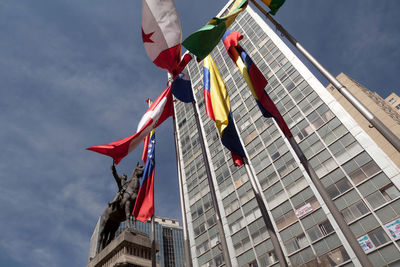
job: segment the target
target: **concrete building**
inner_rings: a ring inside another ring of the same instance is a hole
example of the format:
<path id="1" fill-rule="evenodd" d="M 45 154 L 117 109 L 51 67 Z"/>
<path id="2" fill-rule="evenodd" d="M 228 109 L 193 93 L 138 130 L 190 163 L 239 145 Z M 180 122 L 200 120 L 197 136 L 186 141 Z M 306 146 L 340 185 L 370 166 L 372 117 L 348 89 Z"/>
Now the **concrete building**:
<path id="1" fill-rule="evenodd" d="M 151 256 L 151 243 L 150 238 L 140 231 L 132 230 L 124 230 L 101 251 L 92 258 L 87 265 L 87 267 L 152 267 Z M 158 244 L 156 244 L 156 251 L 160 250 Z M 156 263 L 156 267 L 160 267 L 160 265 Z"/>
<path id="2" fill-rule="evenodd" d="M 396 135 L 400 137 L 400 98 L 396 93 L 391 93 L 388 97 L 384 99 L 375 92 L 369 90 L 355 80 L 343 73 L 342 73 L 337 76 L 337 78 L 359 101 L 369 108 L 370 111 Z M 362 128 L 378 145 L 391 159 L 400 168 L 400 153 L 374 128 L 370 124 L 367 119 L 362 116 L 360 112 L 355 109 L 330 83 L 326 88 L 344 108 Z"/>
<path id="3" fill-rule="evenodd" d="M 244 38 L 240 43 L 270 82 L 265 89 L 284 117 L 293 134 L 327 190 L 374 266 L 388 266 L 400 260 L 400 170 L 390 158 L 334 98 L 259 15 L 248 7 L 230 28 L 242 32 Z M 263 190 L 262 197 L 287 260 L 291 266 L 317 266 L 361 266 L 345 237 L 284 136 L 273 120 L 262 116 L 243 78 L 220 42 L 212 54 L 228 89 L 234 118 L 258 184 Z M 205 137 L 206 150 L 209 160 L 230 256 L 233 266 L 278 266 L 278 262 L 244 167 L 234 167 L 230 153 L 221 144 L 215 125 L 205 114 L 203 90 L 203 64 L 192 60 L 188 66 L 197 105 L 200 111 L 201 130 Z M 218 241 L 221 237 L 217 230 L 215 213 L 212 206 L 202 153 L 192 105 L 176 101 L 175 106 L 176 123 L 184 201 L 193 266 L 222 266 L 224 262 Z M 233 1 L 224 7 L 218 16 L 225 15 Z"/>
<path id="4" fill-rule="evenodd" d="M 159 245 L 159 251 L 156 255 L 156 262 L 162 267 L 184 267 L 185 253 L 184 247 L 183 230 L 179 224 L 179 220 L 159 217 L 155 217 L 155 227 L 156 241 Z M 146 222 L 136 221 L 136 229 L 151 238 L 151 221 Z M 117 235 L 125 229 L 125 222 L 121 223 L 119 231 L 118 230 Z"/>

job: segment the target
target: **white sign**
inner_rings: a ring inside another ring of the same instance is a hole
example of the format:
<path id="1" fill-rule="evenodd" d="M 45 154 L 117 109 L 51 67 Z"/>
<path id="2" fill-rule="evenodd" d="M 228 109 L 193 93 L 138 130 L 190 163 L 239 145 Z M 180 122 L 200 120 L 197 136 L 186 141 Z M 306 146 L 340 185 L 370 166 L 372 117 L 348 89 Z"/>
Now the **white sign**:
<path id="1" fill-rule="evenodd" d="M 375 246 L 371 240 L 370 239 L 368 235 L 365 235 L 363 236 L 359 238 L 358 237 L 358 241 L 360 245 L 365 252 L 367 251 L 375 248 Z"/>
<path id="2" fill-rule="evenodd" d="M 400 237 L 400 219 L 397 219 L 385 225 L 388 230 L 393 238 L 397 238 Z"/>
<path id="3" fill-rule="evenodd" d="M 299 218 L 309 213 L 313 210 L 310 203 L 307 203 L 307 204 L 303 206 L 296 210 L 295 209 L 295 213 L 297 217 L 298 218 Z"/>

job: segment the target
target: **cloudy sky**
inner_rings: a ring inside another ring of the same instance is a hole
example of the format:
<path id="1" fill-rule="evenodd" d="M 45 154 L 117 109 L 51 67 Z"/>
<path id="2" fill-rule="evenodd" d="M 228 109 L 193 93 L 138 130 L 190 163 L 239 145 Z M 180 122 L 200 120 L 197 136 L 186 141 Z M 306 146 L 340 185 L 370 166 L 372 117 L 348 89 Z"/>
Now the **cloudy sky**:
<path id="1" fill-rule="evenodd" d="M 141 41 L 140 23 L 141 19 L 141 0 L 69 0 L 1 0 L 0 5 L 0 138 L 2 149 L 0 162 L 0 266 L 86 266 L 89 240 L 97 219 L 117 189 L 110 170 L 111 158 L 83 149 L 89 146 L 111 142 L 132 135 L 140 118 L 146 108 L 145 98 L 156 98 L 165 87 L 167 74 L 153 65 L 147 57 Z M 343 72 L 385 97 L 392 91 L 399 93 L 398 76 L 400 72 L 400 18 L 398 14 L 400 1 L 384 0 L 378 2 L 370 0 L 336 1 L 288 0 L 275 17 L 334 75 Z M 156 216 L 180 218 L 179 201 L 171 118 L 157 129 L 156 182 Z M 176 0 L 184 37 L 201 27 L 225 5 L 226 0 Z M 130 173 L 139 159 L 140 149 L 124 159 L 117 168 L 120 173 Z M 328 81 L 320 79 L 325 86 Z"/>

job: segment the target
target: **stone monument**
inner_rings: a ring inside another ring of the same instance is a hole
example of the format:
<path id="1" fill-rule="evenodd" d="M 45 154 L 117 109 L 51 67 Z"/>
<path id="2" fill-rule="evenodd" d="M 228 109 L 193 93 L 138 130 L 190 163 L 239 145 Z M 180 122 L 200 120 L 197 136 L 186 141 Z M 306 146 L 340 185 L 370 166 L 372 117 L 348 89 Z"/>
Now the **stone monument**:
<path id="1" fill-rule="evenodd" d="M 134 229 L 129 229 L 130 221 L 131 216 L 140 186 L 140 179 L 143 175 L 144 167 L 138 163 L 131 175 L 129 181 L 125 174 L 119 176 L 114 165 L 111 167 L 113 176 L 118 186 L 118 191 L 112 201 L 107 206 L 99 220 L 94 233 L 92 237 L 93 243 L 97 243 L 97 253 L 93 254 L 93 248 L 90 249 L 89 262 L 87 267 L 109 267 L 113 266 L 128 267 L 152 266 L 151 255 L 152 244 L 150 239 L 146 234 Z M 126 229 L 116 237 L 114 237 L 122 221 L 126 221 Z M 159 251 L 159 244 L 155 244 L 155 251 Z M 95 238 L 97 242 L 94 242 Z"/>
<path id="2" fill-rule="evenodd" d="M 100 252 L 87 264 L 87 267 L 109 267 L 113 266 L 124 267 L 152 267 L 151 254 L 151 240 L 147 235 L 139 231 L 132 229 L 126 229 L 113 240 Z M 159 244 L 156 244 L 156 251 L 159 251 Z M 157 266 L 161 266 L 158 263 Z"/>

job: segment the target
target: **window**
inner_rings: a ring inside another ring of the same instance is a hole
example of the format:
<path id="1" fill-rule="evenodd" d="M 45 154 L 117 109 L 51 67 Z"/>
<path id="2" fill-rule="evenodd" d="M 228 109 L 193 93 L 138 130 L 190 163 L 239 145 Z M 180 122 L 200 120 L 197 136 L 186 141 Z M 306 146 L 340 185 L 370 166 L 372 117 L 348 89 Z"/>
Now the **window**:
<path id="1" fill-rule="evenodd" d="M 274 252 L 275 251 L 270 251 L 268 252 L 260 257 L 259 256 L 260 265 L 263 266 L 268 266 L 277 261 L 279 261 L 278 260 Z"/>
<path id="2" fill-rule="evenodd" d="M 327 221 L 320 223 L 320 224 L 313 227 L 306 231 L 311 240 L 314 241 L 320 238 L 329 234 L 334 231 L 334 230 L 329 221 Z"/>
<path id="3" fill-rule="evenodd" d="M 390 104 L 392 104 L 396 102 L 396 99 L 395 98 L 391 98 L 389 101 Z"/>
<path id="4" fill-rule="evenodd" d="M 361 200 L 356 203 L 352 205 L 347 208 L 343 209 L 342 212 L 341 212 L 345 219 L 347 223 L 348 223 L 356 219 L 369 212 L 368 208 L 366 206 L 362 200 Z"/>
<path id="5" fill-rule="evenodd" d="M 375 246 L 377 247 L 389 241 L 390 240 L 386 233 L 384 231 L 381 227 L 378 228 L 368 233 L 368 235 Z"/>
<path id="6" fill-rule="evenodd" d="M 398 110 L 400 110 L 400 104 L 398 104 L 398 106 L 397 104 L 395 108 Z"/>
<path id="7" fill-rule="evenodd" d="M 326 188 L 327 191 L 330 197 L 333 198 L 343 193 L 352 187 L 351 186 L 351 185 L 347 178 L 343 178 L 334 184 L 333 184 Z"/>
<path id="8" fill-rule="evenodd" d="M 398 189 L 392 184 L 389 185 L 382 189 L 377 191 L 366 197 L 366 198 L 369 203 L 374 209 L 386 203 L 387 202 L 400 196 L 400 193 Z"/>
<path id="9" fill-rule="evenodd" d="M 322 265 L 323 266 L 335 266 L 340 264 L 350 259 L 343 246 L 338 248 L 320 257 Z"/>
<path id="10" fill-rule="evenodd" d="M 343 167 L 350 177 L 355 184 L 357 184 L 375 174 L 380 171 L 380 169 L 378 165 L 373 161 L 367 153 L 363 152 L 356 157 L 345 164 L 344 163 Z"/>
<path id="11" fill-rule="evenodd" d="M 300 235 L 292 239 L 291 239 L 287 242 L 285 244 L 288 254 L 290 254 L 295 251 L 300 249 L 308 245 L 308 241 L 304 233 Z"/>

